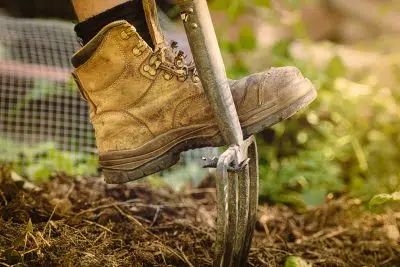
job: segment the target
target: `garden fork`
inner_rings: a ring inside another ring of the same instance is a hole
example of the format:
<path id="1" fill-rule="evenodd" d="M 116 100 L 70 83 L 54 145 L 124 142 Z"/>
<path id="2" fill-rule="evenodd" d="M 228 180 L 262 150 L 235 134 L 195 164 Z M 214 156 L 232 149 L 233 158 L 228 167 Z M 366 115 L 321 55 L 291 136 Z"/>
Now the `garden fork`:
<path id="1" fill-rule="evenodd" d="M 250 247 L 256 221 L 256 215 L 258 203 L 258 161 L 257 148 L 254 136 L 244 140 L 237 113 L 226 74 L 225 68 L 211 19 L 206 0 L 177 0 L 181 10 L 181 17 L 184 23 L 186 32 L 200 79 L 211 106 L 221 133 L 229 147 L 219 158 L 205 159 L 204 167 L 212 167 L 217 169 L 217 230 L 214 266 L 245 266 Z"/>

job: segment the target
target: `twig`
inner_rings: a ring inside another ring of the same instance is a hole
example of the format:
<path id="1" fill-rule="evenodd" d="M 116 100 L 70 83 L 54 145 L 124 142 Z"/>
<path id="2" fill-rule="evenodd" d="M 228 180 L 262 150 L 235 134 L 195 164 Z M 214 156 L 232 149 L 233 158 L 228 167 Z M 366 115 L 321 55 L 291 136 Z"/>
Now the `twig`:
<path id="1" fill-rule="evenodd" d="M 3 192 L 0 190 L 0 195 L 1 195 L 3 200 L 5 204 L 6 207 L 8 204 L 8 202 Z"/>
<path id="2" fill-rule="evenodd" d="M 58 203 L 57 202 L 47 222 L 46 223 L 46 224 L 42 232 L 42 235 L 44 235 L 45 231 L 51 220 L 55 212 L 57 207 L 58 207 Z M 49 235 L 50 237 L 50 232 Z"/>
<path id="3" fill-rule="evenodd" d="M 257 258 L 264 266 L 268 266 L 270 265 L 259 256 L 257 256 Z"/>
<path id="4" fill-rule="evenodd" d="M 165 265 L 167 265 L 167 263 L 164 255 L 161 249 L 160 248 L 160 253 L 162 258 Z"/>
<path id="5" fill-rule="evenodd" d="M 189 266 L 194 267 L 194 266 L 189 260 L 183 251 L 182 248 L 178 248 L 182 255 L 185 261 Z"/>
<path id="6" fill-rule="evenodd" d="M 91 242 L 91 240 L 89 240 L 85 235 L 84 236 L 80 230 L 67 224 L 64 224 L 65 227 L 72 229 L 78 233 L 79 233 L 79 235 L 85 239 L 87 241 L 93 245 Z M 71 239 L 75 245 L 77 244 Z"/>
<path id="7" fill-rule="evenodd" d="M 205 193 L 216 193 L 216 189 L 214 188 L 194 188 L 189 190 L 188 190 L 183 193 L 186 195 L 198 194 Z"/>
<path id="8" fill-rule="evenodd" d="M 32 233 L 28 232 L 27 234 L 33 239 L 37 247 L 37 248 L 41 248 L 40 247 L 35 237 Z"/>
<path id="9" fill-rule="evenodd" d="M 158 218 L 159 214 L 161 210 L 161 208 L 157 208 L 153 219 L 150 225 L 151 228 L 155 223 Z"/>
<path id="10" fill-rule="evenodd" d="M 110 233 L 115 234 L 117 234 L 108 228 L 95 222 L 89 221 L 90 220 L 85 220 L 83 221 L 89 224 L 94 225 Z"/>
<path id="11" fill-rule="evenodd" d="M 322 237 L 322 239 L 328 239 L 334 237 L 343 233 L 349 230 L 347 229 L 345 229 L 341 227 L 339 227 L 339 229 L 328 234 Z"/>
<path id="12" fill-rule="evenodd" d="M 173 254 L 177 257 L 184 262 L 186 262 L 190 267 L 194 267 L 194 265 L 189 261 L 188 260 L 186 257 L 187 256 L 183 254 L 183 256 L 179 255 L 179 253 L 177 252 L 172 248 L 161 243 L 161 244 L 159 242 L 159 246 L 160 245 L 168 251 Z"/>
<path id="13" fill-rule="evenodd" d="M 158 240 L 158 244 L 169 251 L 175 255 L 183 261 L 187 263 L 190 267 L 195 267 L 187 259 L 185 260 L 186 255 L 183 256 L 185 257 L 180 256 L 174 249 L 162 243 L 162 239 L 158 236 L 153 233 L 147 229 L 136 219 L 132 216 L 128 214 L 123 211 L 116 205 L 114 207 L 116 208 L 119 213 L 133 222 L 140 227 L 148 234 L 152 236 Z"/>
<path id="14" fill-rule="evenodd" d="M 93 243 L 97 243 L 97 241 L 101 239 L 101 237 L 107 232 L 102 232 L 93 242 Z"/>
<path id="15" fill-rule="evenodd" d="M 272 247 L 266 247 L 261 250 L 264 250 L 266 252 L 274 251 L 277 252 L 284 253 L 282 254 L 286 255 L 290 254 L 288 251 Z"/>
<path id="16" fill-rule="evenodd" d="M 72 184 L 69 190 L 65 196 L 64 198 L 66 199 L 70 196 L 73 191 L 75 187 L 75 184 Z"/>
<path id="17" fill-rule="evenodd" d="M 116 202 L 99 206 L 90 209 L 84 210 L 76 214 L 75 216 L 79 216 L 84 214 L 87 213 L 93 212 L 98 210 L 115 206 L 130 206 L 133 204 L 138 207 L 147 207 L 154 208 L 154 209 L 166 207 L 175 208 L 191 208 L 193 207 L 189 205 L 175 204 L 169 204 L 157 205 L 151 204 L 139 203 L 137 202 L 141 200 L 127 200 L 129 201 L 120 202 Z"/>
<path id="18" fill-rule="evenodd" d="M 39 248 L 38 247 L 33 249 L 32 249 L 28 251 L 22 253 L 22 256 L 26 256 L 25 255 L 38 250 Z"/>
<path id="19" fill-rule="evenodd" d="M 184 227 L 188 227 L 191 228 L 191 229 L 208 236 L 211 240 L 215 240 L 215 236 L 214 236 L 209 232 L 207 232 L 193 225 L 189 224 L 184 224 L 180 222 L 176 221 L 177 222 L 172 223 L 172 225 L 174 224 L 178 224 Z M 163 228 L 158 228 L 161 229 Z"/>
<path id="20" fill-rule="evenodd" d="M 115 208 L 116 208 L 118 212 L 129 220 L 133 222 L 139 226 L 143 228 L 145 227 L 136 219 L 132 216 L 126 213 L 120 209 L 117 205 L 113 205 L 114 207 Z"/>
<path id="21" fill-rule="evenodd" d="M 334 237 L 348 231 L 348 229 L 340 227 L 336 230 L 325 235 L 323 234 L 325 234 L 327 230 L 322 230 L 310 236 L 304 236 L 303 238 L 296 240 L 296 244 L 300 244 L 304 242 L 305 241 L 316 239 L 318 238 L 319 242 L 320 241 Z"/>
<path id="22" fill-rule="evenodd" d="M 122 250 L 123 244 L 124 243 L 122 239 L 111 239 L 111 241 L 119 241 L 120 243 L 120 247 Z"/>
<path id="23" fill-rule="evenodd" d="M 42 233 L 38 231 L 37 233 L 36 231 L 37 234 L 43 241 L 48 247 L 50 247 L 50 243 L 43 237 Z"/>

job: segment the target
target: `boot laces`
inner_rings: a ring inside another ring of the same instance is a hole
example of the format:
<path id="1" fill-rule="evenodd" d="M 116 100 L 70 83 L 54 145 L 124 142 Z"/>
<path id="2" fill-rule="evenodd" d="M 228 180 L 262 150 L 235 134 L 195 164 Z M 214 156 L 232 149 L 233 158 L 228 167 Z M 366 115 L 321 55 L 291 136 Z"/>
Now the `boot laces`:
<path id="1" fill-rule="evenodd" d="M 179 78 L 185 78 L 192 77 L 196 82 L 199 81 L 197 70 L 193 61 L 187 62 L 187 55 L 183 51 L 178 49 L 178 43 L 173 40 L 170 46 L 163 45 L 155 48 L 154 56 L 161 62 L 156 68 L 159 68 L 171 74 L 175 74 Z"/>
<path id="2" fill-rule="evenodd" d="M 170 46 L 163 44 L 156 46 L 152 55 L 149 60 L 149 65 L 157 69 L 161 69 L 170 74 L 177 76 L 179 80 L 185 80 L 189 77 L 191 77 L 195 83 L 200 81 L 197 70 L 193 61 L 187 62 L 186 60 L 187 56 L 183 51 L 178 49 L 178 44 L 176 41 L 172 41 Z M 126 38 L 130 38 L 133 34 L 137 34 L 135 27 L 129 27 L 123 31 L 123 36 Z"/>

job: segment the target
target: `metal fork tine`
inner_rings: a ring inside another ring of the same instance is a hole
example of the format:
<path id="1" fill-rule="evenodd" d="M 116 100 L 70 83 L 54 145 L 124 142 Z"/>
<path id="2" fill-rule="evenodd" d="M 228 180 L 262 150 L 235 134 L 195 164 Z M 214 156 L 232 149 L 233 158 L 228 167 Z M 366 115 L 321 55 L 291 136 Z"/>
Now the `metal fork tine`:
<path id="1" fill-rule="evenodd" d="M 234 266 L 238 266 L 239 262 L 241 262 L 242 254 L 244 247 L 246 235 L 246 232 L 248 228 L 249 210 L 250 184 L 249 177 L 249 167 L 247 163 L 240 171 L 238 178 L 238 215 L 239 213 L 236 232 L 236 238 L 234 248 Z"/>
<path id="2" fill-rule="evenodd" d="M 229 191 L 228 189 L 229 207 L 228 209 L 229 211 L 228 234 L 229 238 L 229 243 L 226 249 L 225 256 L 229 264 L 225 266 L 232 266 L 233 259 L 234 255 L 234 247 L 235 241 L 237 234 L 238 212 L 238 195 L 237 188 L 238 174 L 230 172 L 228 174 L 229 179 L 228 183 Z"/>
<path id="3" fill-rule="evenodd" d="M 233 173 L 228 173 L 228 169 L 232 161 L 234 155 L 231 150 L 226 150 L 220 157 L 217 166 L 217 210 L 218 214 L 216 244 L 215 251 L 216 249 L 216 257 L 214 262 L 214 266 L 230 266 L 233 254 L 233 247 L 236 229 L 237 215 L 237 209 L 236 178 Z"/>
<path id="4" fill-rule="evenodd" d="M 218 205 L 217 209 L 218 213 L 217 228 L 216 251 L 216 258 L 214 262 L 214 266 L 245 266 L 247 261 L 247 256 L 250 249 L 251 241 L 256 221 L 256 216 L 258 201 L 258 166 L 257 149 L 254 137 L 245 140 L 246 149 L 245 154 L 250 157 L 249 162 L 245 161 L 243 165 L 240 169 L 232 172 L 231 163 L 233 163 L 235 158 L 235 150 L 229 149 L 222 154 L 219 159 L 217 165 L 217 197 Z"/>
<path id="5" fill-rule="evenodd" d="M 251 144 L 248 149 L 248 156 L 250 159 L 249 166 L 249 181 L 250 185 L 249 186 L 250 190 L 249 195 L 249 215 L 248 220 L 245 240 L 243 249 L 241 255 L 243 256 L 239 262 L 238 266 L 245 266 L 250 249 L 252 239 L 257 218 L 258 199 L 259 193 L 259 181 L 258 154 L 256 141 L 253 135 Z"/>

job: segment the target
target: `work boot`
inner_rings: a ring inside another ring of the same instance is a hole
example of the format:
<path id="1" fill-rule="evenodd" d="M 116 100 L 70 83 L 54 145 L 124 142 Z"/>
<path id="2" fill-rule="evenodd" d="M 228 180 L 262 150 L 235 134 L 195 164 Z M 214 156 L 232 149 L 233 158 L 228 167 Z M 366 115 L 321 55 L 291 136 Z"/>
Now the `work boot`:
<path id="1" fill-rule="evenodd" d="M 125 183 L 163 170 L 178 162 L 181 152 L 190 149 L 204 147 L 216 147 L 225 145 L 202 87 L 194 65 L 186 64 L 182 53 L 164 45 L 155 32 L 152 33 L 155 49 L 151 49 L 136 31 L 134 27 L 125 21 L 116 21 L 103 28 L 92 40 L 73 56 L 72 61 L 75 68 L 74 75 L 81 93 L 90 106 L 90 118 L 94 127 L 100 162 L 107 183 Z M 245 138 L 289 117 L 316 98 L 316 92 L 311 82 L 303 77 L 295 67 L 271 68 L 268 72 L 254 74 L 237 81 L 229 81 Z M 157 31 L 156 27 L 150 27 L 154 23 L 148 20 L 149 28 Z"/>

